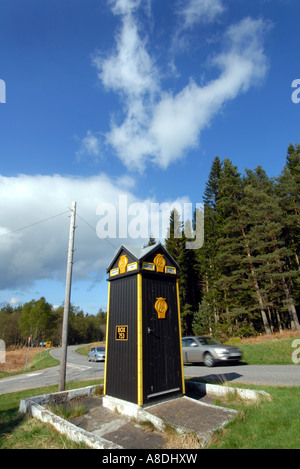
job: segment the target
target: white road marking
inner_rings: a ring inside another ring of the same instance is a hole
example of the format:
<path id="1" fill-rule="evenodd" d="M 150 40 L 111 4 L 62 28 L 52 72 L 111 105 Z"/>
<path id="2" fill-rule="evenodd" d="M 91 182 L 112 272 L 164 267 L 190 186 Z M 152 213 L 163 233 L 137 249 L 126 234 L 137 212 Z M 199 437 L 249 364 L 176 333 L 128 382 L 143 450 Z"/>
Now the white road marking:
<path id="1" fill-rule="evenodd" d="M 81 365 L 71 364 L 67 363 L 67 367 L 73 368 L 81 370 L 84 370 L 92 368 L 91 366 Z"/>

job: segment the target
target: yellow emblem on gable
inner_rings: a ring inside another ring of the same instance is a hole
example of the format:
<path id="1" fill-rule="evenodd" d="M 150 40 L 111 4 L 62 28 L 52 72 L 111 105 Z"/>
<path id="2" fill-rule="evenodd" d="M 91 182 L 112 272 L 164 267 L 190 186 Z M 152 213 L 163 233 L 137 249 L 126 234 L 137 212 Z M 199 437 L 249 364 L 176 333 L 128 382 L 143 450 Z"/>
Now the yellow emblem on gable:
<path id="1" fill-rule="evenodd" d="M 168 310 L 168 305 L 166 301 L 165 302 L 165 298 L 160 297 L 158 298 L 157 298 L 154 306 L 157 313 L 159 319 L 165 319 L 167 308 Z"/>
<path id="2" fill-rule="evenodd" d="M 161 254 L 157 254 L 154 259 L 153 261 L 156 266 L 158 272 L 164 272 L 164 268 L 166 264 L 166 262 L 163 255 Z"/>
<path id="3" fill-rule="evenodd" d="M 121 255 L 118 263 L 118 266 L 120 270 L 120 274 L 122 274 L 126 272 L 126 267 L 128 263 L 128 259 L 126 255 L 122 255 L 122 257 Z"/>

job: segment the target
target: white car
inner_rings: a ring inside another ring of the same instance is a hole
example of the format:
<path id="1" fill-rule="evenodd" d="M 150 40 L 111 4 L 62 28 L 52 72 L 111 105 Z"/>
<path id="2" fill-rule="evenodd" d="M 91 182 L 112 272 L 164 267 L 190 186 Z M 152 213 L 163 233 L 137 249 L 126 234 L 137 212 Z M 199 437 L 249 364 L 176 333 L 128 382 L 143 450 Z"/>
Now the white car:
<path id="1" fill-rule="evenodd" d="M 215 339 L 204 336 L 200 336 L 196 337 L 186 337 L 182 338 L 182 343 L 183 363 L 192 363 L 201 362 L 210 367 L 214 366 L 218 362 L 237 362 L 241 360 L 242 355 L 241 351 L 237 346 L 225 345 Z"/>
<path id="2" fill-rule="evenodd" d="M 92 347 L 88 354 L 88 361 L 96 361 L 94 362 L 101 361 L 105 361 L 105 347 Z"/>

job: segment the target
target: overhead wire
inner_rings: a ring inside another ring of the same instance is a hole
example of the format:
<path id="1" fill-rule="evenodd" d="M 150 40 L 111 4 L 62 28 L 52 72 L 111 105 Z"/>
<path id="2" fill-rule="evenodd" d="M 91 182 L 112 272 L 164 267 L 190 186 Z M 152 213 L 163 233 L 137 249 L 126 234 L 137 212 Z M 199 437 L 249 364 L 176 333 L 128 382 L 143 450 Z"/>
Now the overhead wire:
<path id="1" fill-rule="evenodd" d="M 55 218 L 64 214 L 69 213 L 70 210 L 69 209 L 65 211 L 55 215 L 39 221 L 33 223 L 29 225 L 24 226 L 6 233 L 0 235 L 0 238 L 17 232 L 39 224 Z"/>
<path id="2" fill-rule="evenodd" d="M 96 229 L 86 221 L 83 217 L 78 214 L 78 210 L 77 209 L 76 214 L 84 223 L 86 223 L 95 233 L 96 231 L 98 238 L 99 236 Z M 108 244 L 115 249 L 117 248 L 106 238 L 99 237 L 104 240 L 108 243 Z"/>
<path id="3" fill-rule="evenodd" d="M 23 230 L 32 227 L 50 220 L 70 212 L 73 209 L 69 208 L 68 210 L 64 211 L 52 216 L 38 221 L 22 227 L 16 229 L 0 235 L 0 238 Z M 78 217 L 92 229 L 99 236 L 96 229 L 91 225 L 80 215 L 79 214 L 77 209 L 76 211 L 76 216 Z M 116 249 L 116 245 L 115 247 L 107 238 L 100 238 L 104 240 L 108 243 L 109 245 L 115 249 Z"/>

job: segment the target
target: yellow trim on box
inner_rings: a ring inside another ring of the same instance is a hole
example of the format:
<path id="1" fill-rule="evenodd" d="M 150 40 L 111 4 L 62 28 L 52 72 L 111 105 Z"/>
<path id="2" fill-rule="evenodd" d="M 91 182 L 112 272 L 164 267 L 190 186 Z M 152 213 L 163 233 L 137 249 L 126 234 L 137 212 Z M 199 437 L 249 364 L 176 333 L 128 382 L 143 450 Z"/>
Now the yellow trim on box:
<path id="1" fill-rule="evenodd" d="M 176 268 L 174 267 L 169 266 L 165 266 L 165 273 L 174 274 L 176 274 Z M 172 270 L 168 272 L 168 269 Z"/>
<path id="2" fill-rule="evenodd" d="M 138 264 L 137 262 L 133 262 L 127 265 L 127 272 L 131 271 L 139 269 L 138 268 Z"/>
<path id="3" fill-rule="evenodd" d="M 142 268 L 145 270 L 155 271 L 155 264 L 150 262 L 143 262 L 142 264 Z M 150 267 L 145 267 L 145 266 L 149 266 Z"/>
<path id="4" fill-rule="evenodd" d="M 137 402 L 139 406 L 143 405 L 143 359 L 142 336 L 142 276 L 140 272 L 137 276 Z"/>
<path id="5" fill-rule="evenodd" d="M 119 268 L 113 268 L 115 269 L 111 269 L 109 274 L 111 278 L 112 277 L 118 275 L 119 275 Z"/>
<path id="6" fill-rule="evenodd" d="M 183 363 L 182 344 L 181 325 L 180 311 L 180 307 L 179 288 L 179 281 L 180 280 L 176 279 L 176 289 L 177 297 L 178 317 L 179 334 L 180 348 L 181 365 L 182 379 L 182 391 L 184 395 L 185 393 L 185 387 L 184 374 Z"/>
<path id="7" fill-rule="evenodd" d="M 109 281 L 108 288 L 108 293 L 107 312 L 106 333 L 106 340 L 105 345 L 106 349 L 105 358 L 104 380 L 104 396 L 106 393 L 106 382 L 107 370 L 107 366 L 108 360 L 107 362 L 108 350 L 108 336 L 109 322 L 109 318 L 110 300 L 110 287 L 111 285 Z"/>

